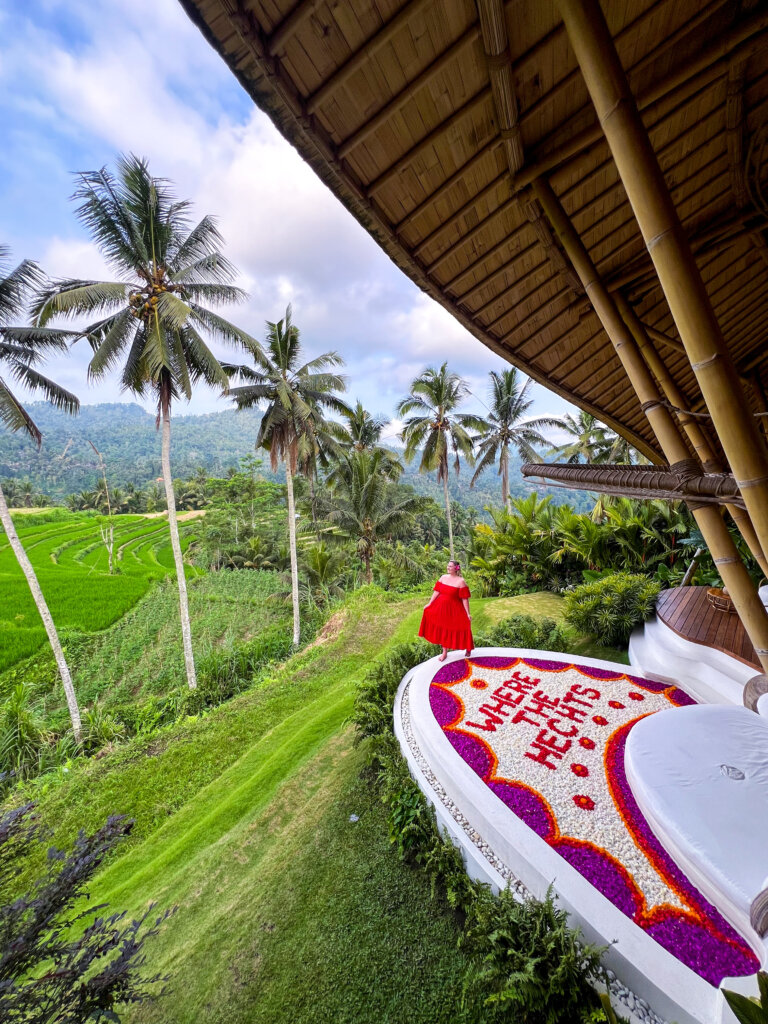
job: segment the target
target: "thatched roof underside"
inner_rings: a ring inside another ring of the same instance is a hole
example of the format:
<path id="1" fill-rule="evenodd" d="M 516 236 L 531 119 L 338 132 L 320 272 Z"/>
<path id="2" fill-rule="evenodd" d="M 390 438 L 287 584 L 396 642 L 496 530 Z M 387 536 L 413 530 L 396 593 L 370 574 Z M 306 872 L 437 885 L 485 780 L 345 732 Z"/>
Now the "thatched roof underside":
<path id="1" fill-rule="evenodd" d="M 539 173 L 547 176 L 606 283 L 624 293 L 645 325 L 653 329 L 658 350 L 693 411 L 703 409 L 699 393 L 553 0 L 264 0 L 182 0 L 183 5 L 256 102 L 403 271 L 487 345 L 549 388 L 606 421 L 657 462 L 658 445 L 609 340 L 527 185 Z M 768 184 L 763 166 L 768 166 L 768 10 L 753 0 L 603 0 L 603 9 L 734 361 L 743 377 L 746 399 L 754 413 L 765 410 L 768 364 L 765 355 L 768 306 Z"/>

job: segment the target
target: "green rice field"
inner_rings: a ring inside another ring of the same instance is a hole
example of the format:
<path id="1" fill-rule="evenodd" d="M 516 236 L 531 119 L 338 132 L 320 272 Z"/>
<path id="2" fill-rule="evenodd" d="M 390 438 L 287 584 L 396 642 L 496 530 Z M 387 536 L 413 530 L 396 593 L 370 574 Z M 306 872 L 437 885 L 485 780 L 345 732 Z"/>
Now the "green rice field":
<path id="1" fill-rule="evenodd" d="M 133 515 L 113 516 L 115 558 L 117 573 L 109 575 L 107 552 L 99 531 L 108 521 L 101 516 L 57 510 L 56 517 L 49 513 L 19 515 L 16 519 L 17 531 L 34 568 L 57 627 L 87 633 L 104 630 L 123 616 L 156 582 L 172 572 L 173 563 L 167 519 Z M 0 672 L 35 653 L 46 641 L 45 631 L 25 579 L 5 535 L 0 530 Z M 182 547 L 186 548 L 194 536 L 195 520 L 180 524 Z"/>

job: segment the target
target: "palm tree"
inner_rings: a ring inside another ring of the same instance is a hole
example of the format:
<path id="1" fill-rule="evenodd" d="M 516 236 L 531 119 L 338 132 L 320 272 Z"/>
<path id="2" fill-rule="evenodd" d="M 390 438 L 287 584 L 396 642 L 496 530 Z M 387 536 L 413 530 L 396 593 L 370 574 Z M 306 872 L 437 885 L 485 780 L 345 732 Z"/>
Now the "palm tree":
<path id="1" fill-rule="evenodd" d="M 345 536 L 356 542 L 357 553 L 364 566 L 367 584 L 372 582 L 372 563 L 376 553 L 376 545 L 383 535 L 391 535 L 409 523 L 415 512 L 420 510 L 423 500 L 411 495 L 399 500 L 391 494 L 393 489 L 385 474 L 386 458 L 382 449 L 352 451 L 345 459 L 346 471 L 340 475 L 336 490 L 323 497 L 323 511 L 328 520 Z"/>
<path id="2" fill-rule="evenodd" d="M 614 464 L 624 464 L 651 465 L 650 460 L 629 443 L 624 437 L 611 431 L 606 431 L 606 438 L 610 443 L 610 448 L 605 461 Z"/>
<path id="3" fill-rule="evenodd" d="M 344 365 L 337 352 L 327 352 L 303 364 L 299 329 L 291 321 L 291 306 L 287 307 L 284 319 L 275 323 L 267 321 L 267 336 L 264 349 L 257 343 L 248 346 L 255 363 L 254 367 L 227 364 L 227 372 L 245 383 L 226 391 L 239 409 L 261 406 L 264 410 L 256 440 L 256 447 L 268 450 L 273 473 L 281 460 L 285 467 L 287 495 L 293 614 L 293 644 L 298 647 L 300 639 L 300 618 L 298 572 L 296 546 L 296 518 L 293 479 L 299 469 L 312 465 L 317 453 L 318 437 L 327 431 L 328 423 L 321 414 L 326 408 L 343 415 L 349 408 L 336 393 L 347 389 L 344 376 L 328 372 L 329 368 Z"/>
<path id="4" fill-rule="evenodd" d="M 533 382 L 530 378 L 521 386 L 521 379 L 515 366 L 500 372 L 491 371 L 488 395 L 490 413 L 487 419 L 482 419 L 482 427 L 478 428 L 480 437 L 475 438 L 477 465 L 469 486 L 473 488 L 482 471 L 498 461 L 498 472 L 502 479 L 502 501 L 509 511 L 509 452 L 512 447 L 525 462 L 537 462 L 541 459 L 533 445 L 546 445 L 547 441 L 539 431 L 548 427 L 563 428 L 563 421 L 553 417 L 526 418 L 534 399 L 528 395 Z"/>
<path id="5" fill-rule="evenodd" d="M 42 284 L 42 276 L 36 265 L 29 261 L 24 261 L 11 271 L 7 272 L 8 249 L 0 246 L 0 366 L 7 370 L 8 375 L 32 391 L 41 393 L 56 407 L 74 414 L 79 410 L 79 401 L 75 396 L 39 372 L 36 365 L 47 352 L 66 351 L 69 333 L 43 328 L 25 328 L 13 326 L 13 320 L 22 316 L 27 292 Z M 14 554 L 25 576 L 48 637 L 63 685 L 75 737 L 79 743 L 81 735 L 81 719 L 70 671 L 51 615 L 32 565 L 19 539 L 3 493 L 0 486 L 0 520 Z M 10 431 L 24 430 L 39 448 L 43 437 L 31 417 L 11 391 L 4 378 L 0 376 L 0 419 Z"/>
<path id="6" fill-rule="evenodd" d="M 412 382 L 409 395 L 398 403 L 397 414 L 402 417 L 414 413 L 406 419 L 400 436 L 405 444 L 405 459 L 410 461 L 418 449 L 422 449 L 419 472 L 436 470 L 438 483 L 443 484 L 446 513 L 448 524 L 450 557 L 454 557 L 453 533 L 448 484 L 450 449 L 455 454 L 454 465 L 457 476 L 460 470 L 460 454 L 464 455 L 471 464 L 473 441 L 466 429 L 482 430 L 482 421 L 476 416 L 454 412 L 468 392 L 467 385 L 458 375 L 447 370 L 447 363 L 443 363 L 439 370 L 431 367 L 426 369 Z"/>
<path id="7" fill-rule="evenodd" d="M 579 410 L 577 416 L 566 414 L 560 424 L 561 428 L 573 438 L 562 445 L 552 447 L 546 454 L 558 456 L 559 460 L 564 461 L 568 464 L 584 463 L 601 464 L 611 461 L 609 457 L 614 439 L 614 435 L 590 413 Z"/>
<path id="8" fill-rule="evenodd" d="M 200 380 L 225 389 L 229 380 L 202 335 L 227 343 L 255 348 L 258 344 L 244 332 L 208 308 L 208 304 L 218 305 L 243 300 L 245 293 L 231 284 L 236 272 L 219 250 L 223 241 L 212 219 L 206 216 L 190 230 L 189 202 L 177 200 L 168 180 L 151 177 L 146 161 L 132 155 L 118 159 L 116 176 L 105 169 L 78 174 L 74 199 L 80 201 L 77 214 L 120 279 L 115 281 L 61 280 L 40 293 L 35 321 L 42 326 L 53 318 L 98 314 L 100 318 L 79 332 L 90 342 L 94 353 L 88 368 L 91 379 L 101 379 L 123 359 L 121 387 L 140 397 L 150 395 L 157 405 L 157 426 L 162 425 L 162 472 L 179 594 L 181 628 L 187 679 L 191 689 L 197 685 L 192 645 L 185 575 L 178 528 L 170 460 L 171 412 L 173 401 L 183 396 L 190 400 L 194 384 Z"/>
<path id="9" fill-rule="evenodd" d="M 390 480 L 397 480 L 403 472 L 403 466 L 395 452 L 378 444 L 386 421 L 383 417 L 371 415 L 358 399 L 356 406 L 343 415 L 347 425 L 341 427 L 341 432 L 336 436 L 340 448 L 336 454 L 340 456 L 350 449 L 357 451 L 382 451 L 381 470 Z M 346 460 L 342 457 L 338 457 L 335 464 L 325 478 L 329 487 L 333 488 L 346 470 Z"/>

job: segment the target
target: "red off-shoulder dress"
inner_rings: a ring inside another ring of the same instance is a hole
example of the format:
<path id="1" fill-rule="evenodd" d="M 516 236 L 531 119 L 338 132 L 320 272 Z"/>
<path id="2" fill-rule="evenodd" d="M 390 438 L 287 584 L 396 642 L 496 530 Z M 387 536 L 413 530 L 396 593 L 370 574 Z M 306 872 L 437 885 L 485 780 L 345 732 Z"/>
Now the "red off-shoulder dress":
<path id="1" fill-rule="evenodd" d="M 474 646 L 469 617 L 463 607 L 462 600 L 470 598 L 470 590 L 465 586 L 451 586 L 438 581 L 433 588 L 439 595 L 423 612 L 419 635 L 432 643 L 439 644 L 449 649 L 458 649 L 471 650 Z"/>

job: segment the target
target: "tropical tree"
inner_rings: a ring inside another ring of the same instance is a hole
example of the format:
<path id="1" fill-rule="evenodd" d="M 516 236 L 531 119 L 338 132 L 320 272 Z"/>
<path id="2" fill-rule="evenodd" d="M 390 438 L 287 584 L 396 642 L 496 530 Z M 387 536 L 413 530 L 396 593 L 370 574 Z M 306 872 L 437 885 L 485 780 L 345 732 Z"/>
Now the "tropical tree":
<path id="1" fill-rule="evenodd" d="M 571 464 L 583 463 L 602 464 L 612 461 L 610 455 L 616 435 L 601 423 L 591 414 L 580 409 L 575 417 L 570 413 L 565 415 L 560 422 L 560 428 L 570 435 L 571 439 L 561 445 L 550 448 L 547 454 L 557 456 L 558 460 Z"/>
<path id="2" fill-rule="evenodd" d="M 382 452 L 381 471 L 389 480 L 398 480 L 402 472 L 402 464 L 396 454 L 379 443 L 386 423 L 384 417 L 371 415 L 359 399 L 352 410 L 344 415 L 340 431 L 337 435 L 336 458 L 326 476 L 326 482 L 329 487 L 336 487 L 342 476 L 348 472 L 348 463 L 344 456 L 349 449 L 359 452 Z"/>
<path id="3" fill-rule="evenodd" d="M 247 346 L 254 360 L 254 366 L 226 364 L 228 374 L 244 383 L 225 391 L 240 410 L 257 406 L 264 409 L 255 444 L 268 452 L 273 473 L 282 460 L 285 467 L 287 494 L 293 617 L 293 644 L 298 647 L 300 639 L 299 585 L 296 545 L 296 519 L 293 478 L 299 469 L 311 464 L 316 455 L 319 436 L 328 431 L 328 422 L 323 415 L 324 409 L 343 414 L 349 409 L 337 393 L 346 391 L 346 379 L 342 376 L 328 371 L 344 364 L 337 352 L 327 352 L 303 364 L 299 328 L 291 322 L 292 310 L 288 305 L 284 319 L 266 324 L 267 335 L 264 347 L 255 342 Z"/>
<path id="4" fill-rule="evenodd" d="M 650 460 L 629 443 L 623 436 L 611 432 L 607 432 L 607 438 L 611 442 L 610 447 L 606 461 L 610 463 L 621 464 L 627 464 L 650 465 Z"/>
<path id="5" fill-rule="evenodd" d="M 372 566 L 377 544 L 383 536 L 391 536 L 406 526 L 421 507 L 422 500 L 414 495 L 395 499 L 383 468 L 386 464 L 385 454 L 380 448 L 372 451 L 352 451 L 346 458 L 346 472 L 340 476 L 336 488 L 322 498 L 322 511 L 326 519 L 336 527 L 340 533 L 356 543 L 357 554 L 364 566 L 366 582 L 372 583 Z"/>
<path id="6" fill-rule="evenodd" d="M 460 456 L 464 455 L 471 465 L 473 441 L 467 430 L 482 430 L 482 422 L 477 416 L 455 412 L 469 391 L 468 387 L 459 375 L 448 371 L 446 362 L 439 369 L 427 368 L 411 383 L 409 395 L 399 402 L 396 410 L 399 417 L 407 416 L 400 436 L 405 444 L 405 458 L 409 462 L 421 448 L 420 472 L 437 471 L 437 482 L 443 484 L 445 506 L 448 525 L 450 557 L 454 557 L 453 527 L 448 489 L 449 460 L 452 449 L 454 457 L 454 468 L 457 475 L 460 471 Z"/>
<path id="7" fill-rule="evenodd" d="M 100 379 L 122 362 L 122 388 L 140 397 L 150 396 L 157 406 L 157 424 L 162 426 L 162 473 L 179 595 L 182 640 L 188 685 L 194 689 L 196 680 L 185 575 L 178 528 L 170 460 L 171 416 L 173 401 L 184 396 L 188 401 L 198 380 L 225 389 L 229 379 L 203 337 L 256 350 L 259 344 L 208 306 L 242 301 L 246 294 L 231 283 L 237 272 L 220 251 L 223 240 L 211 217 L 205 216 L 193 227 L 189 218 L 190 203 L 178 200 L 169 181 L 151 176 L 146 161 L 132 155 L 118 159 L 116 175 L 106 169 L 78 174 L 74 199 L 80 203 L 76 212 L 119 279 L 111 281 L 64 279 L 41 291 L 36 307 L 36 323 L 42 326 L 56 317 L 99 316 L 79 333 L 87 338 L 94 353 L 89 365 L 90 379 Z"/>
<path id="8" fill-rule="evenodd" d="M 501 477 L 503 503 L 509 509 L 509 458 L 510 448 L 515 450 L 525 462 L 539 462 L 540 457 L 534 446 L 548 443 L 539 431 L 549 427 L 564 428 L 563 420 L 553 417 L 532 418 L 527 415 L 534 401 L 529 395 L 533 382 L 528 378 L 523 385 L 517 368 L 511 367 L 500 372 L 491 371 L 488 393 L 489 415 L 481 420 L 482 426 L 478 427 L 479 436 L 475 440 L 476 469 L 470 483 L 473 488 L 482 471 L 498 462 L 498 473 Z"/>
<path id="9" fill-rule="evenodd" d="M 31 261 L 24 261 L 13 270 L 8 269 L 8 249 L 0 246 L 0 367 L 6 375 L 31 391 L 40 393 L 57 408 L 73 414 L 79 410 L 79 401 L 73 394 L 40 373 L 38 365 L 46 354 L 67 350 L 68 333 L 41 327 L 32 328 L 13 326 L 16 320 L 22 318 L 27 297 L 32 289 L 41 287 L 43 279 L 39 268 Z M 51 615 L 32 565 L 19 539 L 3 493 L 0 486 L 0 521 L 16 558 L 25 576 L 48 637 L 63 685 L 75 737 L 79 742 L 81 735 L 81 718 L 70 671 Z M 10 431 L 24 431 L 40 447 L 42 439 L 40 431 L 17 397 L 11 391 L 4 376 L 0 376 L 0 419 Z"/>

